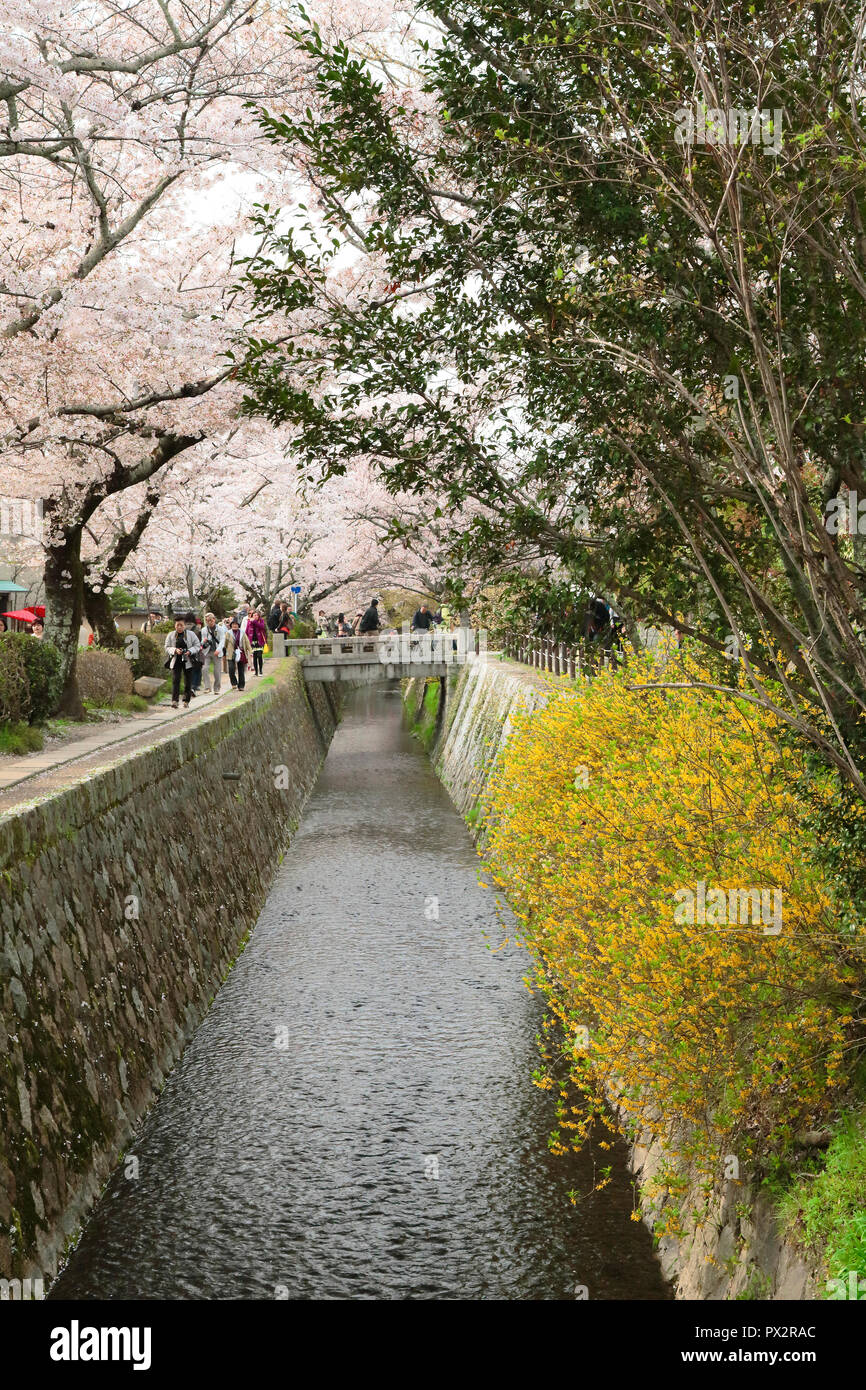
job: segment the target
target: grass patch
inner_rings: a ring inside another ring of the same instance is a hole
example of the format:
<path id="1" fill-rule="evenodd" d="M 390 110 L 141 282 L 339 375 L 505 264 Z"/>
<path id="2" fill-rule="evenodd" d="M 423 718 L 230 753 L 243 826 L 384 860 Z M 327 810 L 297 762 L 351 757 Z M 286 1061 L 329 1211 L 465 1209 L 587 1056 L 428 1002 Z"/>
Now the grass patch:
<path id="1" fill-rule="evenodd" d="M 112 703 L 111 708 L 122 712 L 137 713 L 145 712 L 149 709 L 150 705 L 149 701 L 143 697 L 136 694 L 118 696 Z"/>
<path id="2" fill-rule="evenodd" d="M 123 713 L 141 713 L 147 711 L 150 706 L 150 702 L 141 696 L 134 694 L 121 694 L 104 703 L 86 702 L 84 706 L 88 721 L 99 720 L 103 714 L 114 712 Z"/>
<path id="3" fill-rule="evenodd" d="M 258 694 L 262 689 L 275 686 L 277 679 L 273 676 L 264 676 L 257 679 L 253 686 L 248 679 L 244 691 L 239 694 L 237 700 L 233 703 L 238 703 L 251 698 Z"/>
<path id="4" fill-rule="evenodd" d="M 816 1175 L 806 1175 L 780 1199 L 780 1210 L 786 1233 L 812 1256 L 823 1263 L 828 1280 L 842 1280 L 846 1290 L 850 1271 L 855 1271 L 859 1279 L 866 1279 L 866 1110 L 846 1116 L 827 1150 L 825 1168 Z M 848 1292 L 838 1293 L 834 1297 L 846 1297 Z"/>
<path id="5" fill-rule="evenodd" d="M 441 690 L 439 678 L 431 678 L 421 687 L 417 682 L 404 698 L 405 714 L 410 731 L 418 740 L 425 752 L 429 754 L 435 741 L 438 724 Z"/>
<path id="6" fill-rule="evenodd" d="M 42 730 L 26 723 L 0 724 L 0 756 L 18 756 L 35 751 L 41 751 L 44 743 Z"/>

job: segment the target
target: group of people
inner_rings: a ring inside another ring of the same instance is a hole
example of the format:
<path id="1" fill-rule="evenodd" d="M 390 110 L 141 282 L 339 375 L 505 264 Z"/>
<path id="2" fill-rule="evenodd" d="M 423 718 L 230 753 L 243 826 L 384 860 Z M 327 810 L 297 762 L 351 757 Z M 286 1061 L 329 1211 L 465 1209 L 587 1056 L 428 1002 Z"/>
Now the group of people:
<path id="1" fill-rule="evenodd" d="M 44 637 L 44 623 L 38 618 L 26 628 L 26 633 L 40 640 Z M 5 617 L 0 617 L 0 635 L 9 630 Z"/>
<path id="2" fill-rule="evenodd" d="M 223 621 L 210 612 L 201 617 L 190 612 L 176 620 L 165 640 L 166 666 L 172 677 L 172 707 L 187 707 L 198 692 L 220 694 L 222 673 L 227 672 L 233 689 L 244 690 L 248 671 L 255 675 L 262 675 L 264 650 L 268 640 L 268 630 L 290 637 L 294 618 L 286 602 L 277 600 L 272 607 L 266 622 L 258 608 L 244 607 Z M 317 622 L 317 637 L 348 637 L 378 633 L 387 628 L 387 616 L 374 598 L 365 610 L 357 612 L 351 622 L 343 611 L 331 619 L 320 609 Z M 450 625 L 450 614 L 444 608 L 435 614 L 423 603 L 413 617 L 411 627 L 414 632 L 423 632 L 441 624 Z M 153 611 L 144 626 L 147 631 L 156 626 L 160 615 Z"/>
<path id="3" fill-rule="evenodd" d="M 185 709 L 198 692 L 220 694 L 222 673 L 227 672 L 233 689 L 245 690 L 247 672 L 252 668 L 252 675 L 261 675 L 267 636 L 266 624 L 257 608 L 229 615 L 225 621 L 218 620 L 212 612 L 205 613 L 204 619 L 190 612 L 176 619 L 173 630 L 165 638 L 166 666 L 172 673 L 172 706 L 178 709 L 181 699 Z"/>
<path id="4" fill-rule="evenodd" d="M 342 612 L 333 617 L 328 617 L 324 610 L 320 610 L 317 617 L 317 637 L 350 637 L 375 633 L 385 630 L 388 625 L 388 619 L 384 609 L 380 610 L 378 599 L 372 599 L 366 610 L 359 610 L 350 622 Z M 452 622 L 450 611 L 444 607 L 434 614 L 425 602 L 415 613 L 411 623 L 411 631 L 416 632 L 427 631 L 436 626 L 451 626 Z"/>
<path id="5" fill-rule="evenodd" d="M 328 617 L 324 610 L 320 610 L 317 617 L 316 637 L 350 637 L 380 632 L 387 624 L 387 616 L 379 611 L 379 599 L 372 599 L 366 610 L 359 610 L 350 620 L 343 611 L 332 617 Z"/>

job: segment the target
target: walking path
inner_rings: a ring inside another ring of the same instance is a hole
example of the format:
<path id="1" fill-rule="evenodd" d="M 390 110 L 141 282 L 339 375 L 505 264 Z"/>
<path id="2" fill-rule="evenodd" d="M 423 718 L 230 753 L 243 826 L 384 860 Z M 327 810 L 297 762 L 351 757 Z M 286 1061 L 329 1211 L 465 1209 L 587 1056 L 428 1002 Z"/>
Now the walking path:
<path id="1" fill-rule="evenodd" d="M 80 737 L 37 753 L 0 759 L 0 814 L 7 812 L 20 803 L 33 801 L 71 785 L 85 775 L 113 761 L 112 753 L 120 745 L 118 755 L 127 755 L 158 743 L 172 735 L 176 721 L 194 722 L 212 712 L 212 706 L 239 696 L 225 678 L 219 696 L 198 693 L 189 710 L 173 709 L 169 703 L 157 706 L 147 713 L 131 717 L 120 722 L 94 727 Z M 246 691 L 255 691 L 257 678 L 248 677 Z"/>

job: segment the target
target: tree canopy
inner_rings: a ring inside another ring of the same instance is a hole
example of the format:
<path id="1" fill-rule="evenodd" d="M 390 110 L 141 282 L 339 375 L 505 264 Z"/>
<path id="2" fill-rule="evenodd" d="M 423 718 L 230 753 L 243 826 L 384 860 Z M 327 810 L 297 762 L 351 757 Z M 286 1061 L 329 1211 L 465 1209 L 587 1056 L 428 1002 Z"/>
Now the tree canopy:
<path id="1" fill-rule="evenodd" d="M 302 116 L 263 112 L 262 129 L 317 187 L 324 219 L 299 232 L 272 206 L 258 210 L 262 248 L 245 272 L 261 316 L 305 320 L 307 332 L 280 345 L 253 324 L 245 346 L 246 410 L 294 427 L 303 457 L 339 474 L 357 457 L 375 459 L 389 486 L 476 510 L 456 549 L 502 572 L 557 566 L 590 591 L 612 594 L 632 618 L 672 625 L 717 653 L 720 685 L 773 707 L 863 794 L 866 661 L 862 535 L 832 519 L 856 514 L 864 489 L 864 298 L 866 294 L 862 26 L 859 10 L 836 4 L 587 0 L 570 8 L 532 0 L 518 9 L 432 0 L 437 35 L 417 38 L 418 81 L 395 78 L 304 22 L 294 36 L 314 61 L 318 109 Z M 349 275 L 352 293 L 334 293 L 335 278 Z"/>

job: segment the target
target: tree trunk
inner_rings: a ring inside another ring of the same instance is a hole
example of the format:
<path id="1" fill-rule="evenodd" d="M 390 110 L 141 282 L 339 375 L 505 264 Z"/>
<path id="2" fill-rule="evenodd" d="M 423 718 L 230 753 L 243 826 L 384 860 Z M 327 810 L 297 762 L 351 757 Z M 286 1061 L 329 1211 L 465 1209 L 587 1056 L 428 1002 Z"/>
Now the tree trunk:
<path id="1" fill-rule="evenodd" d="M 100 646 L 109 649 L 121 649 L 123 642 L 113 617 L 109 595 L 106 589 L 97 591 L 86 585 L 84 591 L 84 608 L 87 620 L 93 629 Z"/>
<path id="2" fill-rule="evenodd" d="M 66 505 L 62 495 L 50 497 L 43 503 L 47 535 L 44 579 L 46 595 L 46 637 L 55 643 L 60 651 L 63 688 L 59 706 L 61 712 L 81 719 L 84 713 L 76 680 L 76 669 L 79 634 L 84 612 L 85 582 L 89 571 L 83 566 L 81 552 L 84 527 L 106 498 L 153 477 L 162 467 L 180 453 L 201 441 L 204 435 L 176 435 L 166 432 L 146 456 L 133 465 L 123 466 L 118 459 L 110 475 L 92 481 L 77 505 L 75 521 L 61 521 L 56 514 Z M 152 510 L 150 493 L 134 529 L 119 541 L 114 558 L 136 543 Z M 153 489 L 154 506 L 158 492 Z"/>
<path id="3" fill-rule="evenodd" d="M 44 574 L 46 605 L 46 639 L 54 643 L 60 652 L 63 685 L 58 712 L 80 720 L 84 715 L 76 677 L 77 654 L 84 607 L 83 601 L 84 573 L 81 558 L 82 529 L 80 524 L 60 533 L 58 540 L 48 546 Z"/>

